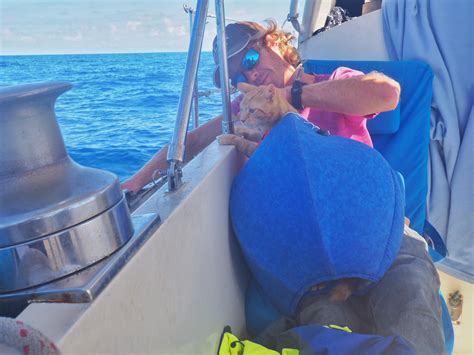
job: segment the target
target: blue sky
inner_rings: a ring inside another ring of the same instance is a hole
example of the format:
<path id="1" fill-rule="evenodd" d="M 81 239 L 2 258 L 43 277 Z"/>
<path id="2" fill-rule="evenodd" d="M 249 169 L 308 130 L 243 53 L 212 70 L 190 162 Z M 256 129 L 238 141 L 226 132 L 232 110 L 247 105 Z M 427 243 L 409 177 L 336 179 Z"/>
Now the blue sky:
<path id="1" fill-rule="evenodd" d="M 0 0 L 0 54 L 6 55 L 17 54 L 105 53 L 186 51 L 189 43 L 189 18 L 182 8 L 184 3 L 196 7 L 197 0 L 37 0 Z M 226 0 L 226 17 L 241 20 L 251 20 L 260 22 L 267 18 L 274 18 L 281 25 L 288 12 L 290 0 Z M 212 39 L 215 34 L 215 19 L 209 18 L 203 49 L 210 50 Z M 210 0 L 209 13 L 215 14 L 214 0 Z M 291 25 L 287 24 L 284 28 L 291 29 Z"/>

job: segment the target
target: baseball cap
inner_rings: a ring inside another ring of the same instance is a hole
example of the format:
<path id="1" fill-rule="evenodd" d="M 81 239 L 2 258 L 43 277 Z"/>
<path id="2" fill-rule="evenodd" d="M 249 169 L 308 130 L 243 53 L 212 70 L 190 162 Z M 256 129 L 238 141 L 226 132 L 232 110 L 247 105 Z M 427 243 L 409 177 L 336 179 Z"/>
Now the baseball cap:
<path id="1" fill-rule="evenodd" d="M 226 26 L 226 34 L 227 56 L 227 60 L 228 60 L 239 53 L 246 48 L 254 36 L 259 30 L 246 23 L 231 23 Z M 214 71 L 214 77 L 213 75 L 214 85 L 220 89 L 220 78 L 219 71 L 218 58 L 217 35 L 213 41 L 213 50 L 212 50 L 214 61 L 216 65 Z M 229 77 L 232 77 L 234 73 L 229 70 Z M 255 24 L 255 27 L 260 26 L 257 24 Z"/>

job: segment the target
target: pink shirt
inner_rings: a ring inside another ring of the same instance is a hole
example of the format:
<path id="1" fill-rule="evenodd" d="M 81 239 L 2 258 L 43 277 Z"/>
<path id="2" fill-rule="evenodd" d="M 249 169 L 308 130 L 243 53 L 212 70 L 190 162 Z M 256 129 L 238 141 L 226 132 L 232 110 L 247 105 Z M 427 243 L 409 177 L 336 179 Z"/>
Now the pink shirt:
<path id="1" fill-rule="evenodd" d="M 366 126 L 367 120 L 375 117 L 377 113 L 365 116 L 356 116 L 333 112 L 323 111 L 313 107 L 308 107 L 299 113 L 309 121 L 324 130 L 329 131 L 331 135 L 336 135 L 356 140 L 366 144 L 371 147 L 373 147 L 371 138 Z M 339 80 L 364 75 L 364 73 L 344 67 L 338 67 L 331 75 L 327 74 L 315 74 L 315 83 L 328 80 Z M 240 106 L 241 96 L 232 101 L 232 113 L 237 114 L 240 110 Z"/>
<path id="2" fill-rule="evenodd" d="M 366 116 L 357 116 L 333 112 L 323 111 L 313 107 L 307 107 L 300 114 L 309 121 L 324 130 L 328 130 L 330 134 L 344 137 L 356 140 L 366 144 L 371 147 L 373 147 L 372 141 L 366 125 L 367 120 L 375 117 L 376 113 Z M 364 73 L 344 67 L 338 67 L 331 75 L 325 74 L 315 74 L 315 83 L 328 80 L 335 80 L 346 79 L 357 76 L 364 75 Z"/>

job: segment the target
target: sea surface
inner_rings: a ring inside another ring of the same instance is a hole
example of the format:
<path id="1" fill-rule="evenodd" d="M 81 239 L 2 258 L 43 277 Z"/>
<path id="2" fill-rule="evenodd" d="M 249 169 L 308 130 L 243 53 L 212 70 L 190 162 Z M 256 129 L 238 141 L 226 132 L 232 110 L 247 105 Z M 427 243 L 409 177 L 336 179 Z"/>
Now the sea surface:
<path id="1" fill-rule="evenodd" d="M 73 88 L 59 97 L 56 104 L 56 112 L 68 152 L 75 161 L 82 165 L 109 170 L 117 174 L 121 181 L 130 176 L 146 162 L 164 145 L 170 141 L 174 127 L 186 61 L 187 53 L 146 53 L 140 54 L 49 55 L 31 56 L 0 56 L 0 86 L 52 81 L 67 81 L 73 84 Z M 199 103 L 199 117 L 200 125 L 221 112 L 221 92 L 214 92 L 208 97 L 201 97 Z M 202 53 L 199 69 L 199 91 L 215 90 L 212 81 L 213 61 L 211 53 Z"/>

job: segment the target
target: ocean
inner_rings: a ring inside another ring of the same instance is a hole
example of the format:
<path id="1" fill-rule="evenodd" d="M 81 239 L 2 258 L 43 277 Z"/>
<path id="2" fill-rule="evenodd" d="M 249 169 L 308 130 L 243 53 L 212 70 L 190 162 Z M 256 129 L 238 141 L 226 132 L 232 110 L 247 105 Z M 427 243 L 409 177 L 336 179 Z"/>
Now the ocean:
<path id="1" fill-rule="evenodd" d="M 186 61 L 187 53 L 145 53 L 139 54 L 46 55 L 34 56 L 0 56 L 0 86 L 52 81 L 67 81 L 73 84 L 73 88 L 59 97 L 56 104 L 56 112 L 67 149 L 71 157 L 81 165 L 108 170 L 117 174 L 122 181 L 130 176 L 152 157 L 161 147 L 170 141 L 174 127 Z M 207 97 L 201 97 L 199 101 L 199 123 L 204 123 L 221 112 L 221 96 L 218 91 Z M 212 81 L 213 60 L 210 52 L 201 54 L 198 78 L 199 91 L 214 89 Z"/>

